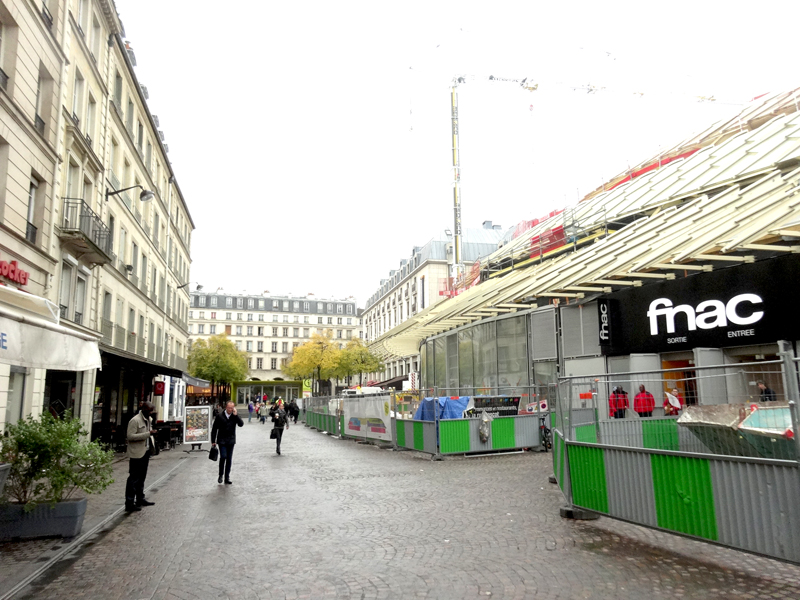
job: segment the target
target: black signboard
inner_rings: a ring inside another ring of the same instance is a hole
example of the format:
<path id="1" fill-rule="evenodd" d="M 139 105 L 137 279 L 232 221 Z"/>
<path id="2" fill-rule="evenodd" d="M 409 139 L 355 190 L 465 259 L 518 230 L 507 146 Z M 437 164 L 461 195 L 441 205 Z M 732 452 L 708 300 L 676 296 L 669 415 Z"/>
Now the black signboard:
<path id="1" fill-rule="evenodd" d="M 603 353 L 609 355 L 652 352 L 684 351 L 700 347 L 718 348 L 775 342 L 780 339 L 794 340 L 800 338 L 800 320 L 796 311 L 798 282 L 800 278 L 800 255 L 791 255 L 700 273 L 677 279 L 625 290 L 608 295 L 598 302 L 599 320 L 598 336 Z"/>
<path id="2" fill-rule="evenodd" d="M 470 401 L 467 408 L 464 412 L 464 418 L 480 418 L 484 409 L 491 417 L 518 416 L 519 410 L 520 396 L 474 396 Z"/>

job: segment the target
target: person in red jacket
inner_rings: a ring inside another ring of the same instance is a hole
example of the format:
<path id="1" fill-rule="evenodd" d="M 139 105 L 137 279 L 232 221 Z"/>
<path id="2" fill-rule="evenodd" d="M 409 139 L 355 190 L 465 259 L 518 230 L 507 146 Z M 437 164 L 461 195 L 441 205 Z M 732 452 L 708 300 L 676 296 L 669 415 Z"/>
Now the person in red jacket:
<path id="1" fill-rule="evenodd" d="M 665 416 L 673 416 L 678 415 L 685 405 L 685 400 L 679 392 L 677 388 L 673 388 L 670 395 L 669 393 L 665 394 L 666 396 L 665 400 L 663 404 Z M 679 406 L 673 405 L 676 400 Z"/>
<path id="2" fill-rule="evenodd" d="M 639 387 L 640 392 L 634 397 L 634 411 L 638 413 L 639 417 L 652 417 L 652 413 L 655 407 L 655 401 L 654 397 L 651 393 L 646 391 L 645 387 L 642 383 Z"/>
<path id="3" fill-rule="evenodd" d="M 629 404 L 627 392 L 624 391 L 620 385 L 613 388 L 612 393 L 609 398 L 609 416 L 617 419 L 621 419 L 625 418 L 626 409 L 629 408 Z"/>

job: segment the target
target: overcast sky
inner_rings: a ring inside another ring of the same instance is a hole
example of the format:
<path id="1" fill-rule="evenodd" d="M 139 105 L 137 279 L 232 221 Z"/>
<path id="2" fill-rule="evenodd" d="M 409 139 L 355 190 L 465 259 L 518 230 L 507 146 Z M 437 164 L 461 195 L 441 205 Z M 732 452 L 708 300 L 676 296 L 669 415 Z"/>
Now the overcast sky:
<path id="1" fill-rule="evenodd" d="M 218 287 L 233 292 L 355 297 L 361 307 L 403 257 L 453 225 L 449 87 L 455 75 L 468 76 L 459 89 L 463 226 L 471 229 L 488 219 L 507 228 L 573 202 L 616 175 L 731 114 L 756 95 L 798 86 L 796 33 L 800 2 L 760 2 L 749 9 L 729 2 L 473 2 L 244 1 L 211 5 L 175 0 L 115 0 L 137 60 L 136 76 L 149 89 L 151 113 L 158 115 L 170 150 L 169 157 L 194 221 L 191 279 L 212 291 Z M 489 76 L 536 81 L 537 92 L 526 91 L 513 82 L 488 81 Z"/>

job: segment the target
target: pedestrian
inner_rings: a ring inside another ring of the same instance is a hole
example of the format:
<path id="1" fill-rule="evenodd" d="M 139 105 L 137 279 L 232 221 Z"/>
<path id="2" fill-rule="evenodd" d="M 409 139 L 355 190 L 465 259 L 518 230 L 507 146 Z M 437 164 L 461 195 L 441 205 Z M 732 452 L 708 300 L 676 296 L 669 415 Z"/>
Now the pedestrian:
<path id="1" fill-rule="evenodd" d="M 252 419 L 253 413 L 255 409 L 255 406 L 252 400 L 251 400 L 248 405 L 248 413 L 249 411 L 248 423 L 250 423 Z"/>
<path id="2" fill-rule="evenodd" d="M 775 392 L 765 384 L 764 380 L 758 380 L 757 384 L 760 389 L 760 401 L 763 402 L 776 401 L 777 399 Z"/>
<path id="3" fill-rule="evenodd" d="M 151 426 L 150 416 L 154 411 L 154 405 L 146 400 L 141 406 L 140 411 L 129 421 L 127 429 L 127 455 L 129 459 L 129 475 L 127 479 L 125 493 L 125 512 L 141 511 L 141 507 L 154 505 L 155 503 L 145 499 L 144 490 L 144 482 L 146 478 L 150 457 L 155 444 L 152 437 L 156 432 Z"/>
<path id="4" fill-rule="evenodd" d="M 609 416 L 618 419 L 624 419 L 626 411 L 629 407 L 628 395 L 621 386 L 614 387 L 611 395 L 609 398 Z"/>
<path id="5" fill-rule="evenodd" d="M 677 388 L 673 388 L 671 393 L 666 393 L 666 398 L 663 404 L 664 412 L 665 416 L 677 416 L 684 407 L 685 405 L 685 400 L 679 392 Z"/>
<path id="6" fill-rule="evenodd" d="M 242 427 L 244 423 L 241 418 L 237 415 L 237 411 L 233 402 L 229 401 L 226 406 L 226 410 L 217 416 L 212 427 L 211 437 L 212 447 L 219 445 L 219 470 L 218 483 L 223 483 L 223 474 L 225 484 L 232 484 L 230 476 L 232 457 L 236 440 L 236 427 Z"/>
<path id="7" fill-rule="evenodd" d="M 259 411 L 258 413 L 261 424 L 264 425 L 266 421 L 267 416 L 269 412 L 269 408 L 266 402 L 262 402 L 259 407 Z"/>
<path id="8" fill-rule="evenodd" d="M 278 455 L 281 455 L 281 442 L 284 429 L 288 429 L 289 425 L 288 416 L 284 408 L 283 400 L 280 397 L 270 412 L 273 424 L 273 429 L 271 434 L 276 440 L 276 451 Z"/>
<path id="9" fill-rule="evenodd" d="M 296 424 L 299 416 L 300 410 L 298 405 L 295 399 L 292 399 L 289 404 L 287 410 L 288 413 L 291 419 L 292 418 L 294 423 Z"/>
<path id="10" fill-rule="evenodd" d="M 634 401 L 634 411 L 637 412 L 640 417 L 652 417 L 652 413 L 655 407 L 655 401 L 654 397 L 650 392 L 646 391 L 645 387 L 643 384 L 639 386 L 640 393 L 635 396 Z"/>

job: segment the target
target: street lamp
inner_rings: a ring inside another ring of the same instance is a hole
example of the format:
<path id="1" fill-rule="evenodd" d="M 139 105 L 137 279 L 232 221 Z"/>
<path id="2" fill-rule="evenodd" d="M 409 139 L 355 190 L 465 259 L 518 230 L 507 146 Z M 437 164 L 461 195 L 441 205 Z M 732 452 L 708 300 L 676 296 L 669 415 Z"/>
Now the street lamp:
<path id="1" fill-rule="evenodd" d="M 141 185 L 138 184 L 133 186 L 119 190 L 114 191 L 106 190 L 105 197 L 107 202 L 110 196 L 114 196 L 126 191 L 136 188 L 140 188 L 142 191 L 139 197 L 142 202 L 151 201 L 155 196 L 154 192 L 147 190 Z"/>
<path id="2" fill-rule="evenodd" d="M 186 283 L 176 287 L 176 289 L 181 289 L 186 287 L 192 283 L 196 283 L 198 282 L 188 282 Z M 198 283 L 196 287 L 196 291 L 202 291 L 203 287 L 202 285 Z"/>

